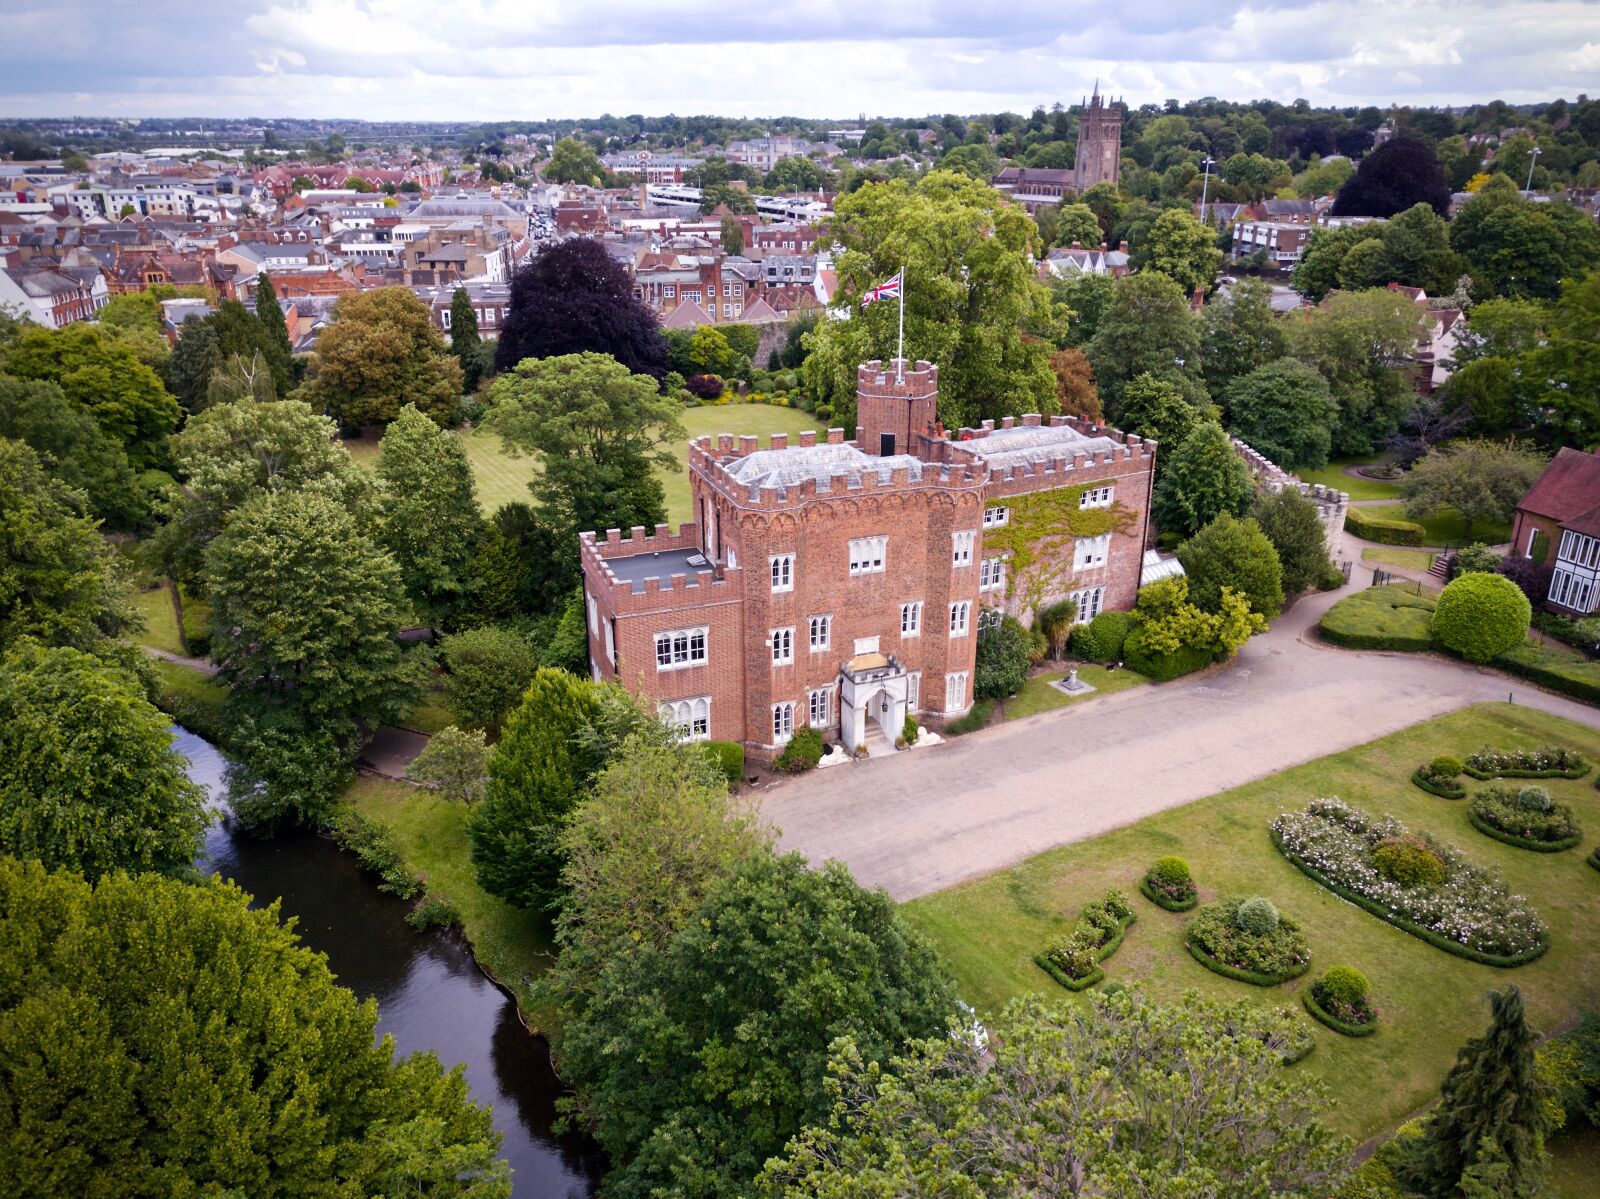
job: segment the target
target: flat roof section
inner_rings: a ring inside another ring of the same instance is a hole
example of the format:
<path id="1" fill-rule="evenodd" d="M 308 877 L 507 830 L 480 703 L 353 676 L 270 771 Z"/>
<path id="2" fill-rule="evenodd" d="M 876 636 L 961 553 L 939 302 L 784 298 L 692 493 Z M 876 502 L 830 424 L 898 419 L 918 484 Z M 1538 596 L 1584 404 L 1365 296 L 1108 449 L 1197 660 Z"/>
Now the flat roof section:
<path id="1" fill-rule="evenodd" d="M 924 463 L 911 454 L 872 456 L 847 443 L 823 444 L 808 447 L 790 446 L 784 449 L 760 450 L 736 459 L 722 461 L 728 472 L 741 483 L 751 487 L 789 487 L 811 478 L 822 484 L 833 478 L 875 471 L 881 484 L 889 482 L 893 469 L 906 468 L 910 480 L 920 480 Z"/>
<path id="2" fill-rule="evenodd" d="M 693 579 L 699 571 L 712 569 L 712 563 L 698 549 L 672 549 L 604 559 L 606 565 L 620 582 L 628 584 L 636 591 L 642 591 L 646 580 L 653 578 L 664 581 L 678 573 Z"/>
<path id="3" fill-rule="evenodd" d="M 1120 443 L 1107 436 L 1087 436 L 1067 426 L 1019 425 L 1009 429 L 994 429 L 985 436 L 955 443 L 961 448 L 974 454 L 992 469 L 1043 463 L 1058 457 L 1070 458 L 1080 453 L 1092 456 L 1117 450 Z"/>

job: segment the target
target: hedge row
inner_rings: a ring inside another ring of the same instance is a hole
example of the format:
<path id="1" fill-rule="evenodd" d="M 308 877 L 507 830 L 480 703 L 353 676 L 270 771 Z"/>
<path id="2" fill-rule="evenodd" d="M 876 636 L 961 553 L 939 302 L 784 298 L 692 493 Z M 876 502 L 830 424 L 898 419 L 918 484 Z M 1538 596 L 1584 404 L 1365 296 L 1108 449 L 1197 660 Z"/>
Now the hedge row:
<path id="1" fill-rule="evenodd" d="M 1308 1033 L 1300 1044 L 1287 1050 L 1281 1057 L 1282 1065 L 1287 1066 L 1293 1065 L 1310 1055 L 1316 1047 L 1316 1039 Z"/>
<path id="2" fill-rule="evenodd" d="M 1458 784 L 1447 785 L 1434 782 L 1424 774 L 1423 769 L 1419 767 L 1410 777 L 1413 784 L 1425 791 L 1436 796 L 1449 800 L 1459 800 L 1465 798 L 1467 794 L 1466 788 Z"/>
<path id="3" fill-rule="evenodd" d="M 1600 704 L 1600 662 L 1583 662 L 1554 656 L 1548 651 L 1533 645 L 1522 645 L 1503 652 L 1493 659 L 1490 665 L 1553 691 L 1590 703 Z"/>
<path id="4" fill-rule="evenodd" d="M 1186 645 L 1171 653 L 1156 652 L 1145 647 L 1140 629 L 1135 629 L 1124 642 L 1123 653 L 1125 665 L 1156 682 L 1165 682 L 1203 669 L 1213 661 L 1210 651 L 1204 648 Z"/>
<path id="5" fill-rule="evenodd" d="M 1580 768 L 1541 770 L 1510 769 L 1494 772 L 1479 771 L 1470 765 L 1463 765 L 1464 772 L 1475 779 L 1486 781 L 1503 778 L 1544 778 L 1577 779 L 1585 776 L 1589 770 L 1589 765 Z"/>
<path id="6" fill-rule="evenodd" d="M 1581 842 L 1581 833 L 1575 833 L 1561 841 L 1553 842 L 1539 841 L 1503 831 L 1482 820 L 1474 813 L 1469 810 L 1469 821 L 1477 831 L 1498 841 L 1515 847 L 1538 852 L 1550 853 L 1561 852 L 1574 847 Z"/>
<path id="7" fill-rule="evenodd" d="M 1190 937 L 1185 937 L 1185 943 L 1191 955 L 1206 968 L 1224 977 L 1262 987 L 1275 986 L 1304 974 L 1310 967 L 1309 959 L 1297 969 L 1281 975 L 1268 974 L 1235 967 L 1217 960 L 1202 948 Z"/>
<path id="8" fill-rule="evenodd" d="M 1509 968 L 1532 962 L 1548 949 L 1548 935 L 1534 947 L 1517 955 L 1488 954 L 1453 941 L 1390 911 L 1381 904 L 1334 882 L 1286 850 L 1279 835 L 1273 830 L 1272 838 L 1280 853 L 1305 875 L 1340 897 L 1362 908 L 1378 918 L 1451 954 L 1482 964 L 1503 968 Z"/>
<path id="9" fill-rule="evenodd" d="M 1198 890 L 1186 902 L 1174 902 L 1150 887 L 1146 878 L 1141 877 L 1138 884 L 1138 889 L 1143 896 L 1160 907 L 1171 912 L 1183 912 L 1191 910 L 1199 903 Z"/>
<path id="10" fill-rule="evenodd" d="M 1360 508 L 1352 507 L 1347 510 L 1344 529 L 1362 539 L 1385 544 L 1404 546 L 1422 546 L 1424 531 L 1423 526 L 1415 522 L 1372 516 Z"/>
<path id="11" fill-rule="evenodd" d="M 1597 846 L 1586 859 L 1587 864 L 1600 872 L 1600 846 Z"/>
<path id="12" fill-rule="evenodd" d="M 1035 962 L 1063 987 L 1072 992 L 1078 992 L 1088 989 L 1106 978 L 1105 971 L 1097 966 L 1090 974 L 1081 979 L 1074 980 L 1056 967 L 1041 953 L 1034 957 Z"/>
<path id="13" fill-rule="evenodd" d="M 1309 1013 L 1318 1021 L 1334 1031 L 1349 1037 L 1367 1037 L 1378 1031 L 1378 1024 L 1376 1020 L 1364 1025 L 1352 1024 L 1333 1015 L 1321 1007 L 1312 994 L 1313 988 L 1307 988 L 1302 995 L 1303 1003 Z"/>

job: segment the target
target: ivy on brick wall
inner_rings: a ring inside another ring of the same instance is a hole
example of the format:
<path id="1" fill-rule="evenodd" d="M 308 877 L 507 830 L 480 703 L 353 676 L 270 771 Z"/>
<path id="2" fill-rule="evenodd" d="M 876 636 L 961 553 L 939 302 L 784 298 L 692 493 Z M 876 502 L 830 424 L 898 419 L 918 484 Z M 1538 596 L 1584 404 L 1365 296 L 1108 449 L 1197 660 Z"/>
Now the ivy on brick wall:
<path id="1" fill-rule="evenodd" d="M 1137 519 L 1134 511 L 1116 500 L 1108 507 L 1081 508 L 1084 493 L 1105 483 L 1095 483 L 1036 491 L 1003 499 L 1010 512 L 1006 525 L 983 530 L 984 554 L 998 551 L 1007 555 L 1007 600 L 1020 596 L 1025 610 L 1037 606 L 1048 594 L 1059 593 L 1070 576 L 1074 539 L 1128 531 Z"/>

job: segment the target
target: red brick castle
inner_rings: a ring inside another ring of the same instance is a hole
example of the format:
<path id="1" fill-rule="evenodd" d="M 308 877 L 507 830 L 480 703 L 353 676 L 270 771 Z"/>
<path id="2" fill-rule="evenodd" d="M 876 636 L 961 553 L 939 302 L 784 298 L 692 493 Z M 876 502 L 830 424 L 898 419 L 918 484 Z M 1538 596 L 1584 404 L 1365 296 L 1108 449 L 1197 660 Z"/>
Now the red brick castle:
<path id="1" fill-rule="evenodd" d="M 908 713 L 951 719 L 972 707 L 976 633 L 989 612 L 1007 611 L 1028 622 L 1038 607 L 1071 595 L 1082 621 L 1105 609 L 1132 607 L 1140 582 L 1156 443 L 1070 418 L 1029 416 L 946 435 L 936 420 L 938 367 L 872 361 L 859 368 L 857 437 L 847 443 L 841 430 L 801 434 L 794 445 L 778 434 L 763 451 L 755 437 L 701 437 L 692 442 L 689 467 L 695 519 L 673 533 L 667 527 L 580 535 L 592 673 L 653 700 L 686 737 L 739 741 L 758 751 L 776 752 L 797 728 L 810 725 L 853 750 L 880 736 L 893 744 Z"/>

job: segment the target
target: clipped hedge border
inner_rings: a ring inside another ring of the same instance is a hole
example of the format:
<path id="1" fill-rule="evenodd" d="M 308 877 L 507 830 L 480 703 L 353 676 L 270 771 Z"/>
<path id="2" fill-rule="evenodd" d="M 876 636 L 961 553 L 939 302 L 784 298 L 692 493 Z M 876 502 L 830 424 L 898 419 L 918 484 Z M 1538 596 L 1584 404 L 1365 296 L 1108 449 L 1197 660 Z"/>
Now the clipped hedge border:
<path id="1" fill-rule="evenodd" d="M 1536 960 L 1550 947 L 1548 931 L 1535 947 L 1516 955 L 1501 955 L 1485 953 L 1453 941 L 1386 909 L 1379 903 L 1337 884 L 1286 850 L 1278 833 L 1273 829 L 1271 836 L 1279 852 L 1302 873 L 1335 894 L 1399 929 L 1453 955 L 1483 964 L 1500 968 L 1512 968 Z"/>
<path id="2" fill-rule="evenodd" d="M 1186 936 L 1185 943 L 1190 954 L 1205 967 L 1218 975 L 1253 985 L 1264 987 L 1276 986 L 1305 974 L 1310 967 L 1310 959 L 1296 970 L 1282 975 L 1274 975 L 1233 967 L 1214 958 L 1190 937 Z"/>
<path id="3" fill-rule="evenodd" d="M 1034 956 L 1034 961 L 1062 986 L 1073 992 L 1085 990 L 1106 978 L 1105 972 L 1097 966 L 1091 974 L 1080 980 L 1074 980 L 1049 962 L 1044 953 Z M 1138 920 L 1136 914 L 1130 913 L 1110 939 L 1096 951 L 1097 961 L 1103 962 L 1109 958 L 1119 949 L 1125 938 L 1127 929 Z"/>
<path id="4" fill-rule="evenodd" d="M 1378 1031 L 1378 1021 L 1363 1025 L 1349 1023 L 1329 1013 L 1315 1000 L 1310 987 L 1302 993 L 1302 1002 L 1311 1016 L 1338 1034 L 1354 1038 L 1370 1036 Z"/>
<path id="5" fill-rule="evenodd" d="M 1316 1038 L 1307 1033 L 1303 1041 L 1297 1046 L 1289 1048 L 1281 1057 L 1281 1061 L 1284 1066 L 1291 1066 L 1308 1057 L 1316 1048 Z"/>
<path id="6" fill-rule="evenodd" d="M 1411 776 L 1412 783 L 1426 792 L 1447 800 L 1461 800 L 1467 796 L 1467 789 L 1459 784 L 1454 784 L 1449 788 L 1442 784 L 1435 783 L 1425 775 L 1420 767 Z"/>
<path id="7" fill-rule="evenodd" d="M 1591 769 L 1587 764 L 1580 768 L 1571 768 L 1564 770 L 1533 770 L 1515 769 L 1493 772 L 1482 772 L 1469 765 L 1464 765 L 1464 772 L 1473 778 L 1482 781 L 1489 781 L 1502 778 L 1518 778 L 1537 779 L 1541 778 L 1576 779 L 1584 777 Z M 1600 787 L 1600 778 L 1595 784 Z"/>
<path id="8" fill-rule="evenodd" d="M 1199 902 L 1198 888 L 1186 902 L 1175 902 L 1162 895 L 1149 886 L 1147 878 L 1141 877 L 1138 884 L 1138 891 L 1149 901 L 1170 912 L 1185 912 L 1193 909 Z"/>
<path id="9" fill-rule="evenodd" d="M 1553 842 L 1544 842 L 1503 831 L 1482 820 L 1477 814 L 1469 810 L 1468 814 L 1470 823 L 1479 832 L 1491 838 L 1511 846 L 1536 852 L 1551 853 L 1561 852 L 1572 848 L 1579 844 L 1582 838 L 1581 831 L 1559 841 Z"/>
<path id="10" fill-rule="evenodd" d="M 1421 546 L 1425 530 L 1421 524 L 1407 520 L 1373 516 L 1362 510 L 1352 507 L 1347 512 L 1343 528 L 1360 538 L 1378 543 L 1402 546 Z"/>
<path id="11" fill-rule="evenodd" d="M 1600 846 L 1597 846 L 1585 860 L 1587 864 L 1598 871 L 1600 871 Z"/>

